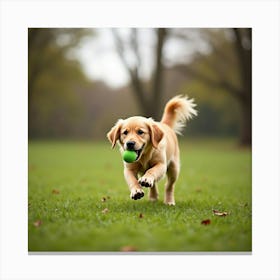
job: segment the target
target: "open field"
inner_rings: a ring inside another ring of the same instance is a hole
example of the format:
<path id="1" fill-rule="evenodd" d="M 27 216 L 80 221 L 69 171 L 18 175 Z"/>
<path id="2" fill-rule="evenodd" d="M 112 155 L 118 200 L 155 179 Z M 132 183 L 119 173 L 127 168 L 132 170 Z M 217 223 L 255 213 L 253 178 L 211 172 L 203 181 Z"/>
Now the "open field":
<path id="1" fill-rule="evenodd" d="M 172 207 L 163 204 L 163 182 L 159 185 L 160 199 L 154 203 L 149 202 L 146 188 L 144 198 L 136 201 L 130 199 L 128 188 L 124 180 L 122 162 L 118 149 L 111 151 L 109 143 L 85 142 L 29 142 L 29 170 L 28 213 L 29 251 L 112 251 L 133 250 L 145 252 L 152 251 L 160 252 L 165 251 L 189 252 L 194 251 L 251 251 L 251 151 L 237 148 L 232 140 L 187 140 L 181 142 L 181 173 L 175 190 L 176 206 Z M 212 209 L 229 212 L 226 217 L 214 216 Z M 201 221 L 209 219 L 211 223 L 207 225 L 201 224 Z M 109 210 L 103 213 L 105 208 Z"/>

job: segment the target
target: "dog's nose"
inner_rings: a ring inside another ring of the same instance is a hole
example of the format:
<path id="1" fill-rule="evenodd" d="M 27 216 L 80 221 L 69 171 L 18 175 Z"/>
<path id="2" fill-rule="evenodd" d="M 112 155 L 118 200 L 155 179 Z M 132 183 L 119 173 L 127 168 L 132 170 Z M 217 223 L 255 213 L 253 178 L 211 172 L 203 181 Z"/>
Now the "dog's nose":
<path id="1" fill-rule="evenodd" d="M 128 150 L 133 150 L 135 145 L 135 142 L 133 141 L 128 141 L 127 143 L 126 141 L 126 146 Z"/>

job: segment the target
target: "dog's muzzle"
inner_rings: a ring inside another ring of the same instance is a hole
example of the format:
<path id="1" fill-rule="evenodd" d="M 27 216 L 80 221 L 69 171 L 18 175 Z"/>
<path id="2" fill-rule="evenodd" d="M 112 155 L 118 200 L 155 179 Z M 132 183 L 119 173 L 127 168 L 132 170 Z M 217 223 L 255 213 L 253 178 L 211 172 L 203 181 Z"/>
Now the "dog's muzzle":
<path id="1" fill-rule="evenodd" d="M 141 155 L 145 145 L 144 143 L 141 148 L 137 150 L 134 148 L 135 144 L 135 143 L 134 141 L 132 146 L 132 140 L 131 143 L 129 142 L 128 142 L 124 145 L 126 146 L 126 150 L 128 150 L 133 151 L 137 153 L 137 155 L 136 162 L 140 157 Z"/>

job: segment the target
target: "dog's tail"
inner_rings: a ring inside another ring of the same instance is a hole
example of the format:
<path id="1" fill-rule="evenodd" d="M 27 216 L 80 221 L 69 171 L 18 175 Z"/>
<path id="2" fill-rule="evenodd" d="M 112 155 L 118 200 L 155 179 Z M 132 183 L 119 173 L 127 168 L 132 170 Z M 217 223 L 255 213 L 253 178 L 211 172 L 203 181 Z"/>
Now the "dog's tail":
<path id="1" fill-rule="evenodd" d="M 197 105 L 194 103 L 194 99 L 188 99 L 188 97 L 179 95 L 174 97 L 170 100 L 168 102 L 165 107 L 163 115 L 161 122 L 167 125 L 173 129 L 177 134 L 181 134 L 182 130 L 185 125 L 187 120 L 191 119 L 195 114 L 196 117 L 197 113 L 197 111 L 193 108 Z"/>

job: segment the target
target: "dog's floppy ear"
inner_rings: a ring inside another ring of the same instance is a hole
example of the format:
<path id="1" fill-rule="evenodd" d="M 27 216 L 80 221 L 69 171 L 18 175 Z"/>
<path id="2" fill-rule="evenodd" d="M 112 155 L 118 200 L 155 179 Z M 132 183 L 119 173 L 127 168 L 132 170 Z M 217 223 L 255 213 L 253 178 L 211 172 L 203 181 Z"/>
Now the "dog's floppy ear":
<path id="1" fill-rule="evenodd" d="M 151 123 L 150 125 L 149 123 L 150 133 L 151 141 L 154 148 L 157 148 L 159 143 L 162 139 L 164 134 L 163 132 L 156 123 Z"/>
<path id="2" fill-rule="evenodd" d="M 119 139 L 120 135 L 120 131 L 122 126 L 123 120 L 121 119 L 119 119 L 115 125 L 115 126 L 111 128 L 111 130 L 107 133 L 107 137 L 112 144 L 112 148 L 114 148 L 118 139 Z"/>

